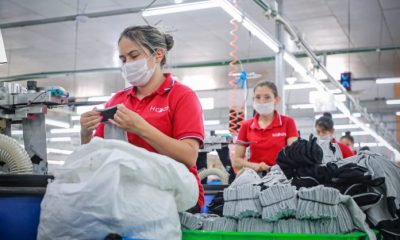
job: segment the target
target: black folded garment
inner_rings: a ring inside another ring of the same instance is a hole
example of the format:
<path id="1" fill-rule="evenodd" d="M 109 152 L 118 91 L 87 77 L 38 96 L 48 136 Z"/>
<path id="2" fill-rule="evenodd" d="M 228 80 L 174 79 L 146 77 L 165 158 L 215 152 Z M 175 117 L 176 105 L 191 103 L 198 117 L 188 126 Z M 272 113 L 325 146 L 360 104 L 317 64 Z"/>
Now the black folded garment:
<path id="1" fill-rule="evenodd" d="M 224 203 L 223 192 L 221 191 L 216 194 L 213 199 L 208 205 L 208 213 L 211 214 L 215 214 L 222 217 L 223 215 L 223 209 Z"/>

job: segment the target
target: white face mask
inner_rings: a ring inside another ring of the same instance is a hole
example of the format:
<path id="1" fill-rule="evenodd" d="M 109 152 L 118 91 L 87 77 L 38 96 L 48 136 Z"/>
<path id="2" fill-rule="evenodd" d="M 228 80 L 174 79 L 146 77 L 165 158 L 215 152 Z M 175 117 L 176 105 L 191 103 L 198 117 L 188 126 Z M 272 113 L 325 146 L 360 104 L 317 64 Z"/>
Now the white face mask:
<path id="1" fill-rule="evenodd" d="M 156 65 L 151 69 L 149 69 L 147 63 L 147 59 L 145 58 L 126 63 L 122 66 L 122 74 L 123 78 L 133 86 L 138 86 L 140 87 L 146 85 L 149 81 L 154 73 Z"/>
<path id="2" fill-rule="evenodd" d="M 324 143 L 329 143 L 331 140 L 331 136 L 327 135 L 323 135 L 325 136 L 319 136 L 318 138 L 318 142 L 323 144 Z"/>
<path id="3" fill-rule="evenodd" d="M 266 103 L 259 103 L 253 102 L 253 107 L 257 113 L 258 112 L 261 115 L 266 115 L 270 114 L 275 110 L 275 106 L 273 101 Z"/>

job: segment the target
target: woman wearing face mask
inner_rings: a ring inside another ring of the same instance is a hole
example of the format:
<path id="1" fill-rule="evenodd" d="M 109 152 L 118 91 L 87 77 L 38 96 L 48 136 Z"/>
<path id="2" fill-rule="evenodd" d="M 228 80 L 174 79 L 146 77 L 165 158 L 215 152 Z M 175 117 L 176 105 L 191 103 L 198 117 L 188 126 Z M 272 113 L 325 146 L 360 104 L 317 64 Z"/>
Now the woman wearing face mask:
<path id="1" fill-rule="evenodd" d="M 346 131 L 344 137 L 343 135 L 340 139 L 340 143 L 341 143 L 349 147 L 353 153 L 353 154 L 357 154 L 357 151 L 355 151 L 354 146 L 354 137 L 352 136 L 350 131 Z"/>
<path id="2" fill-rule="evenodd" d="M 118 92 L 106 103 L 105 107 L 119 106 L 114 118 L 108 121 L 113 125 L 126 131 L 129 143 L 144 148 L 150 151 L 165 155 L 187 166 L 197 179 L 199 188 L 199 196 L 197 204 L 190 212 L 199 212 L 204 204 L 204 191 L 199 179 L 196 167 L 196 162 L 199 146 L 203 143 L 204 131 L 202 109 L 197 95 L 189 88 L 173 80 L 170 73 L 162 74 L 163 66 L 166 62 L 166 54 L 173 46 L 173 37 L 163 33 L 151 26 L 136 26 L 126 28 L 121 34 L 118 42 L 119 56 L 123 64 L 122 69 L 122 75 L 125 80 L 132 86 Z M 81 140 L 83 144 L 89 143 L 93 136 L 104 137 L 104 123 L 101 123 L 101 117 L 97 111 L 93 110 L 82 114 L 80 122 L 81 126 Z"/>
<path id="3" fill-rule="evenodd" d="M 343 158 L 344 159 L 348 157 L 353 156 L 354 154 L 349 147 L 339 142 L 337 142 L 333 136 L 334 134 L 334 125 L 331 113 L 326 112 L 316 121 L 315 126 L 316 132 L 318 139 L 318 141 L 324 151 L 324 162 L 333 161 L 336 159 L 330 159 L 328 152 L 329 153 L 333 151 L 329 151 L 331 145 L 335 148 L 334 153 L 334 158 L 339 159 Z"/>
<path id="4" fill-rule="evenodd" d="M 292 118 L 279 114 L 275 109 L 280 100 L 277 92 L 277 88 L 275 84 L 267 81 L 261 81 L 254 88 L 253 106 L 256 112 L 255 116 L 251 119 L 244 121 L 241 126 L 237 140 L 234 157 L 234 167 L 240 169 L 244 167 L 251 168 L 257 171 L 268 171 L 271 166 L 275 165 L 277 155 L 282 148 L 296 141 L 298 133 L 295 122 Z M 246 147 L 250 147 L 250 158 L 248 162 L 245 157 Z"/>

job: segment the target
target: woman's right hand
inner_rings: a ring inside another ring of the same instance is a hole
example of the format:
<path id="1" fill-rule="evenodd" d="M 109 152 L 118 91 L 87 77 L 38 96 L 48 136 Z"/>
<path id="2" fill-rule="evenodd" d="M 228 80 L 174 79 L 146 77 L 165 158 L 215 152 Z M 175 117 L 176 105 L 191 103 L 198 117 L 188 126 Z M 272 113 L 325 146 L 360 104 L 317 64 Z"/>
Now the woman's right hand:
<path id="1" fill-rule="evenodd" d="M 271 167 L 263 162 L 260 163 L 254 163 L 254 164 L 252 168 L 257 172 L 265 172 L 269 171 L 270 168 Z"/>
<path id="2" fill-rule="evenodd" d="M 81 136 L 85 137 L 90 136 L 92 135 L 93 131 L 94 130 L 98 127 L 100 123 L 102 118 L 99 112 L 98 112 L 95 107 L 93 110 L 86 112 L 82 114 L 80 119 L 81 131 Z"/>

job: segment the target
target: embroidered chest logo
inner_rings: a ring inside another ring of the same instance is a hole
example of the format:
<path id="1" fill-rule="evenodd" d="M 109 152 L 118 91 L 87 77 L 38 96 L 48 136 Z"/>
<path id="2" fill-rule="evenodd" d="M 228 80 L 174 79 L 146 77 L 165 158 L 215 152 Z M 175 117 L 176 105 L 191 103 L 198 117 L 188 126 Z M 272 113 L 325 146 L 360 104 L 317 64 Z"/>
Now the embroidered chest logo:
<path id="1" fill-rule="evenodd" d="M 169 106 L 163 107 L 159 107 L 151 106 L 150 109 L 150 111 L 157 112 L 157 113 L 161 113 L 167 111 L 169 111 Z"/>
<path id="2" fill-rule="evenodd" d="M 286 132 L 280 132 L 276 133 L 274 133 L 273 132 L 272 137 L 286 137 Z"/>

